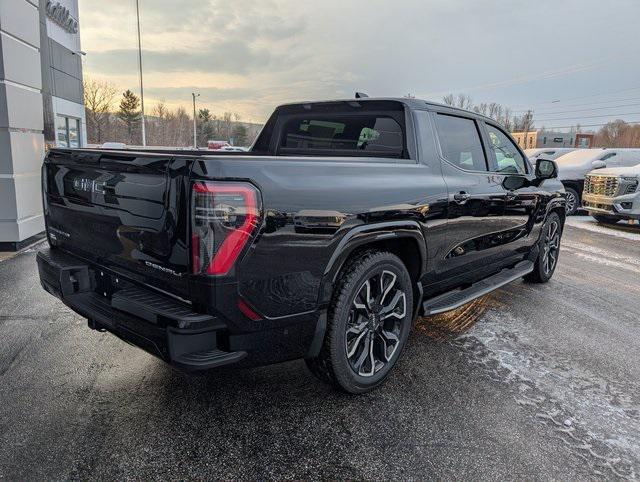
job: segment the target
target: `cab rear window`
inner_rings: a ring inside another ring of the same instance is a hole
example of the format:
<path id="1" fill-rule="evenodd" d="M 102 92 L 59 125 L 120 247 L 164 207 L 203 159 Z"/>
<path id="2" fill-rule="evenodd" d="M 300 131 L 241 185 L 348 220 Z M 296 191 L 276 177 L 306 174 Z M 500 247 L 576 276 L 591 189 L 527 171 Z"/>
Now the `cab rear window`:
<path id="1" fill-rule="evenodd" d="M 403 157 L 404 149 L 404 135 L 402 127 L 394 118 L 382 115 L 316 115 L 310 116 L 297 116 L 289 118 L 284 124 L 281 133 L 279 145 L 280 151 L 284 152 L 291 151 L 300 153 L 322 151 L 329 151 L 337 155 L 351 155 L 376 156 L 396 158 Z"/>

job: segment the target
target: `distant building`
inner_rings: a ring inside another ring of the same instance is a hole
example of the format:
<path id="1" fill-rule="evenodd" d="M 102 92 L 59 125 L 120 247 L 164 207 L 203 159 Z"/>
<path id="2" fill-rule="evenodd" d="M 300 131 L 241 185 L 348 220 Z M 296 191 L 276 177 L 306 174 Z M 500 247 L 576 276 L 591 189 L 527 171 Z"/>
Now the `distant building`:
<path id="1" fill-rule="evenodd" d="M 511 134 L 514 139 L 517 143 L 522 149 L 528 149 L 536 147 L 537 139 L 537 135 L 538 135 L 537 131 L 531 131 L 527 132 L 514 132 Z"/>
<path id="2" fill-rule="evenodd" d="M 571 132 L 567 133 L 561 132 L 545 131 L 541 131 L 519 132 L 515 132 L 511 134 L 521 148 L 525 149 L 540 148 L 560 148 L 564 147 L 569 148 L 573 147 L 582 148 L 589 148 L 593 147 L 594 138 L 594 134 L 588 134 Z"/>
<path id="3" fill-rule="evenodd" d="M 42 209 L 40 171 L 46 144 L 67 147 L 82 147 L 85 143 L 85 117 L 82 88 L 82 68 L 78 16 L 78 0 L 0 0 L 0 250 L 17 249 L 44 230 Z"/>

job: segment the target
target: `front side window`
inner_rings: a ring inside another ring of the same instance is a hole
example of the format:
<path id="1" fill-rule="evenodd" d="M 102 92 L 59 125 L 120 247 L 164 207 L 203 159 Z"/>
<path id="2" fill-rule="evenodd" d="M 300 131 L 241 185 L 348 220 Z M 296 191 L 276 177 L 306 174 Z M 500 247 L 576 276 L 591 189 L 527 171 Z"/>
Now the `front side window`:
<path id="1" fill-rule="evenodd" d="M 437 131 L 443 156 L 450 163 L 462 169 L 476 171 L 487 171 L 487 166 L 486 159 L 477 125 L 475 121 L 471 119 L 443 114 L 437 114 L 436 119 Z"/>
<path id="2" fill-rule="evenodd" d="M 295 117 L 289 120 L 284 124 L 280 141 L 280 147 L 297 151 L 314 150 L 347 151 L 357 152 L 362 151 L 363 155 L 374 154 L 383 155 L 389 157 L 402 157 L 404 149 L 403 144 L 403 129 L 396 120 L 390 117 L 371 115 L 343 116 L 323 116 L 319 115 L 312 117 Z"/>
<path id="3" fill-rule="evenodd" d="M 613 153 L 608 153 L 600 158 L 600 160 L 605 161 L 617 155 L 615 152 Z"/>
<path id="4" fill-rule="evenodd" d="M 500 173 L 513 174 L 527 174 L 526 162 L 515 145 L 504 132 L 491 125 L 486 125 L 490 144 L 490 147 L 495 155 L 497 165 L 495 170 Z"/>

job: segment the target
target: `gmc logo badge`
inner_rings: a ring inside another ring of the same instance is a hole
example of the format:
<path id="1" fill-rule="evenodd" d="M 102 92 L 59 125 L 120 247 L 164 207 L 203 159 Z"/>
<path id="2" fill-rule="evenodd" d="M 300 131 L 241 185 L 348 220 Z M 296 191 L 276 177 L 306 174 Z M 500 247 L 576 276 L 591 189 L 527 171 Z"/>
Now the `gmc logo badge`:
<path id="1" fill-rule="evenodd" d="M 85 178 L 75 178 L 72 185 L 75 191 L 79 192 L 83 192 L 104 194 L 105 190 L 104 191 L 105 181 L 96 181 L 91 179 Z"/>

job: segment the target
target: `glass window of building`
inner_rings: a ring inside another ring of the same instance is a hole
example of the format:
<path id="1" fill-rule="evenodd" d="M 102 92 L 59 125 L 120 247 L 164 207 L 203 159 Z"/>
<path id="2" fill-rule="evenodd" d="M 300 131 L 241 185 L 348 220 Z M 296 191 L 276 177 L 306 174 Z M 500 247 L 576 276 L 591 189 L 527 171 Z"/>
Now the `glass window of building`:
<path id="1" fill-rule="evenodd" d="M 80 121 L 79 119 L 58 115 L 56 118 L 56 143 L 57 147 L 65 147 L 76 148 L 80 147 Z"/>

